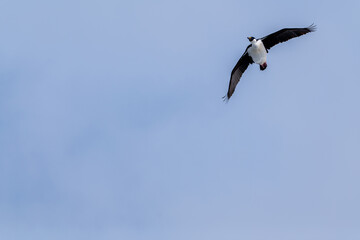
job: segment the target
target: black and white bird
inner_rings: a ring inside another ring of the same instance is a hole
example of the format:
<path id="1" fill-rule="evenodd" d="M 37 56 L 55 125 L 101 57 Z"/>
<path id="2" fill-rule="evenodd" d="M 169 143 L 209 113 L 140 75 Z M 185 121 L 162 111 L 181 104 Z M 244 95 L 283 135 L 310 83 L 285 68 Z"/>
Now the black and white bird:
<path id="1" fill-rule="evenodd" d="M 239 60 L 233 69 L 231 74 L 228 91 L 226 96 L 224 96 L 224 100 L 229 100 L 235 90 L 236 86 L 240 80 L 242 75 L 250 64 L 255 63 L 260 64 L 260 70 L 265 70 L 267 66 L 267 62 L 266 62 L 268 50 L 277 44 L 287 41 L 290 39 L 312 32 L 316 31 L 316 26 L 313 24 L 306 28 L 285 28 L 259 39 L 252 37 L 248 37 L 248 39 L 251 43 L 246 49 L 244 53 Z"/>

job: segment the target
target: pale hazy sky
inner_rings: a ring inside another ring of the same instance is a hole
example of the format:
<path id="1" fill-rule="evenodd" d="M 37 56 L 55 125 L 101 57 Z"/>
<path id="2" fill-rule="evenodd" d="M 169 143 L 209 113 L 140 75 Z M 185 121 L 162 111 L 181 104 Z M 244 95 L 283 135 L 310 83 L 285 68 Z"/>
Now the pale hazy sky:
<path id="1" fill-rule="evenodd" d="M 192 1 L 148 1 L 82 0 L 44 1 L 2 0 L 0 6 L 0 238 L 10 240 L 30 239 L 175 240 L 290 240 L 360 240 L 360 94 L 359 68 L 360 40 L 360 1 Z M 262 73 L 256 65 L 249 66 L 228 105 L 220 98 L 226 94 L 231 70 L 248 44 L 247 36 L 261 37 L 285 27 L 305 27 L 314 22 L 319 30 L 270 49 L 267 69 Z"/>

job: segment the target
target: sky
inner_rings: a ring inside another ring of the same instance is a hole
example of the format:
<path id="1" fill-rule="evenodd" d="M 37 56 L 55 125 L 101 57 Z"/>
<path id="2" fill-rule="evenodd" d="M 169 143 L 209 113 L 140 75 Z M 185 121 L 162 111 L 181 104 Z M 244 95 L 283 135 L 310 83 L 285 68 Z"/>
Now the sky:
<path id="1" fill-rule="evenodd" d="M 9 240 L 32 239 L 175 240 L 192 239 L 255 240 L 351 240 L 360 238 L 360 117 L 359 45 L 360 1 L 269 1 L 155 0 L 151 1 L 79 0 L 47 1 L 1 0 L 0 8 L 0 238 Z M 251 65 L 242 77 L 233 96 L 227 104 L 221 98 L 226 94 L 231 71 L 248 44 L 247 36 L 261 37 L 285 27 L 306 27 L 313 23 L 317 25 L 317 31 L 274 47 L 269 52 L 266 71 L 259 71 L 258 65 Z"/>

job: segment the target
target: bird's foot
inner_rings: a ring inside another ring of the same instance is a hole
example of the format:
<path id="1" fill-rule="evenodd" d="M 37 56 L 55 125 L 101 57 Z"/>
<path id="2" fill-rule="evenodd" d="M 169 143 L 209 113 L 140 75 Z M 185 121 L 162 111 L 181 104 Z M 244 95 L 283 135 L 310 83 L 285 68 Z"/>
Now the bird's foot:
<path id="1" fill-rule="evenodd" d="M 260 66 L 260 70 L 262 70 L 262 71 L 266 69 L 267 65 L 266 61 L 265 63 L 261 64 Z"/>

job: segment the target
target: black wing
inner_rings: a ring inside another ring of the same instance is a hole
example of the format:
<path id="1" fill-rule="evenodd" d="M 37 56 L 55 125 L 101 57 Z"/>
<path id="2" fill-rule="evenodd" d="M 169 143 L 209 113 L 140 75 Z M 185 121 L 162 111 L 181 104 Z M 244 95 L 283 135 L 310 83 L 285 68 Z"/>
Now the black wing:
<path id="1" fill-rule="evenodd" d="M 250 64 L 254 63 L 253 62 L 252 58 L 249 56 L 247 50 L 251 45 L 249 45 L 246 50 L 233 69 L 231 73 L 231 77 L 230 79 L 228 91 L 226 96 L 224 96 L 224 100 L 229 100 L 233 93 L 234 93 L 236 86 L 240 80 L 240 79 L 242 75 Z"/>
<path id="2" fill-rule="evenodd" d="M 261 39 L 266 49 L 269 49 L 275 45 L 289 40 L 296 37 L 306 34 L 310 32 L 314 32 L 316 30 L 316 26 L 313 24 L 306 28 L 285 28 L 269 35 L 264 37 Z"/>

